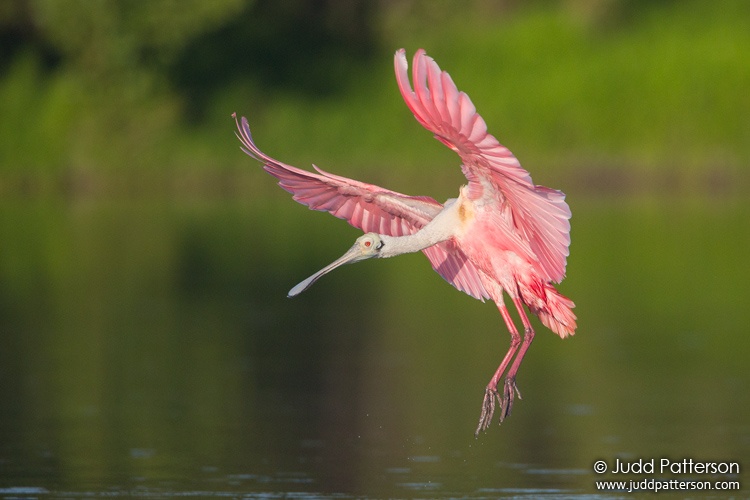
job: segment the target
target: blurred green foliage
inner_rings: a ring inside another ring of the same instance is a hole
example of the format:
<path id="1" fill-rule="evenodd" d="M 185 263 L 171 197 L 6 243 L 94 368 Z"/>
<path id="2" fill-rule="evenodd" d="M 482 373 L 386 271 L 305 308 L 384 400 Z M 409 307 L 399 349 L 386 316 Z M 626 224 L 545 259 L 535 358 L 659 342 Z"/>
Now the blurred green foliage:
<path id="1" fill-rule="evenodd" d="M 326 443 L 306 463 L 336 477 L 353 478 L 348 490 L 359 496 L 405 456 L 441 456 L 446 471 L 492 487 L 518 485 L 518 470 L 497 471 L 497 461 L 574 470 L 577 492 L 591 486 L 591 476 L 580 474 L 596 456 L 662 456 L 735 459 L 747 455 L 747 284 L 750 212 L 745 194 L 750 184 L 750 3 L 742 1 L 493 0 L 149 0 L 4 0 L 0 4 L 0 354 L 0 448 L 0 486 L 28 486 L 94 488 L 111 495 L 113 483 L 143 485 L 143 479 L 190 478 L 189 489 L 196 470 L 217 470 L 216 475 L 302 468 L 299 443 Z M 569 276 L 559 289 L 576 301 L 580 331 L 564 343 L 541 328 L 522 370 L 524 398 L 509 424 L 479 446 L 468 445 L 484 386 L 508 340 L 496 308 L 455 292 L 418 255 L 361 264 L 333 273 L 298 301 L 283 299 L 290 286 L 342 252 L 358 232 L 327 214 L 313 214 L 294 202 L 240 150 L 230 113 L 248 116 L 260 148 L 288 163 L 320 167 L 406 192 L 448 198 L 463 179 L 454 154 L 421 129 L 402 102 L 393 77 L 392 54 L 398 48 L 425 48 L 471 97 L 494 134 L 515 152 L 537 181 L 566 191 L 574 217 Z M 521 473 L 533 493 L 538 490 L 541 478 Z M 689 191 L 704 191 L 742 196 L 684 196 Z M 452 467 L 446 456 L 469 464 L 473 472 Z M 388 488 L 379 497 L 410 496 Z"/>
<path id="2" fill-rule="evenodd" d="M 454 164 L 456 160 L 419 129 L 404 106 L 393 82 L 391 59 L 394 49 L 424 47 L 472 98 L 493 132 L 532 170 L 579 177 L 587 187 L 598 171 L 670 172 L 669 182 L 691 186 L 705 181 L 705 172 L 720 172 L 720 177 L 745 179 L 750 156 L 750 3 L 739 1 L 634 2 L 573 0 L 520 2 L 392 0 L 382 2 L 331 0 L 224 0 L 208 3 L 193 0 L 117 1 L 8 0 L 0 8 L 0 177 L 4 190 L 73 188 L 88 190 L 157 186 L 184 190 L 182 179 L 196 179 L 194 184 L 214 186 L 216 175 L 229 175 L 232 186 L 245 176 L 254 178 L 232 135 L 231 112 L 247 115 L 260 145 L 278 157 L 305 165 L 313 161 L 336 172 L 347 166 L 369 169 L 377 182 L 380 168 L 387 167 L 397 185 L 432 163 Z M 445 181 L 454 187 L 459 177 Z"/>

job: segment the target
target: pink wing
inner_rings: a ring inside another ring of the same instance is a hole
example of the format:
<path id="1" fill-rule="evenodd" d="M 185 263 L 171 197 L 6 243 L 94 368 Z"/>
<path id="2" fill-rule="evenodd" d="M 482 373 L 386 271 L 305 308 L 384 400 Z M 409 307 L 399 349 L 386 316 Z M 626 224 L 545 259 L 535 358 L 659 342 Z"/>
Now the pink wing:
<path id="1" fill-rule="evenodd" d="M 499 210 L 510 210 L 510 215 L 521 239 L 528 242 L 529 248 L 538 262 L 541 275 L 549 281 L 560 282 L 564 277 L 570 239 L 570 211 L 562 192 L 533 184 L 530 176 L 511 152 L 487 132 L 486 124 L 466 94 L 459 91 L 448 74 L 440 70 L 437 64 L 421 49 L 415 54 L 413 62 L 413 78 L 415 90 L 411 88 L 407 72 L 408 68 L 404 49 L 395 53 L 395 67 L 398 86 L 407 105 L 421 124 L 435 134 L 436 138 L 459 154 L 463 162 L 462 169 L 469 182 L 469 198 L 474 199 L 484 198 L 491 202 L 500 202 Z"/>
<path id="2" fill-rule="evenodd" d="M 242 151 L 264 164 L 264 169 L 279 180 L 279 186 L 293 194 L 294 200 L 315 210 L 326 211 L 337 217 L 348 221 L 351 225 L 364 231 L 394 236 L 413 234 L 423 227 L 443 209 L 443 205 L 429 197 L 411 197 L 370 184 L 327 173 L 315 166 L 317 174 L 282 163 L 266 155 L 254 144 L 246 118 L 242 117 L 241 122 L 237 124 L 239 132 L 238 137 L 243 144 Z M 489 297 L 482 284 L 474 266 L 453 242 L 447 241 L 422 250 L 430 261 L 432 266 L 441 276 L 458 289 L 478 299 L 482 300 Z"/>

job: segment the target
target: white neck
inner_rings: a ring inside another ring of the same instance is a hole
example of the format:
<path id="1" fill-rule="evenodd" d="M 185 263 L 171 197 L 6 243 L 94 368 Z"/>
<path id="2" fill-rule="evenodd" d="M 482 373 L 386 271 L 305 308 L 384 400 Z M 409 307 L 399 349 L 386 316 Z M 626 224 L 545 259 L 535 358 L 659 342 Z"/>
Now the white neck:
<path id="1" fill-rule="evenodd" d="M 384 235 L 380 235 L 384 245 L 378 257 L 384 258 L 391 257 L 403 254 L 416 252 L 434 245 L 437 241 L 433 242 L 420 232 L 411 235 L 396 237 Z"/>
<path id="2" fill-rule="evenodd" d="M 448 206 L 433 219 L 433 220 L 420 230 L 414 234 L 403 236 L 394 236 L 380 235 L 384 245 L 379 255 L 382 258 L 391 257 L 407 253 L 411 253 L 419 251 L 446 240 L 452 238 L 455 234 L 459 222 L 455 212 L 454 206 Z"/>

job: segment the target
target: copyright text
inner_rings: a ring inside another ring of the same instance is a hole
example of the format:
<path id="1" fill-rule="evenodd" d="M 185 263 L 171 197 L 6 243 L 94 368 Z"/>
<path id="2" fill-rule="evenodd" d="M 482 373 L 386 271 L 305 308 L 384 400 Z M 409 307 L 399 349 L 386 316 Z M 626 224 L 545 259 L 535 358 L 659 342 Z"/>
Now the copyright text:
<path id="1" fill-rule="evenodd" d="M 602 491 L 618 491 L 631 493 L 637 491 L 647 491 L 654 492 L 672 490 L 740 490 L 740 480 L 733 480 L 739 477 L 741 467 L 738 461 L 707 461 L 688 458 L 677 460 L 666 458 L 637 459 L 631 460 L 617 458 L 612 461 L 598 460 L 593 463 L 593 472 L 599 475 L 605 474 L 622 475 L 641 475 L 646 474 L 655 476 L 639 479 L 617 480 L 600 480 L 595 482 L 596 489 Z M 728 476 L 722 480 L 718 480 L 717 476 Z M 689 476 L 680 478 L 673 478 L 678 475 Z"/>
<path id="2" fill-rule="evenodd" d="M 710 461 L 696 461 L 691 458 L 686 458 L 679 461 L 674 461 L 668 458 L 654 459 L 639 459 L 632 461 L 627 461 L 616 458 L 614 463 L 610 464 L 603 460 L 595 461 L 593 471 L 599 475 L 608 472 L 612 474 L 727 474 L 740 474 L 740 462 L 726 461 L 722 462 Z"/>

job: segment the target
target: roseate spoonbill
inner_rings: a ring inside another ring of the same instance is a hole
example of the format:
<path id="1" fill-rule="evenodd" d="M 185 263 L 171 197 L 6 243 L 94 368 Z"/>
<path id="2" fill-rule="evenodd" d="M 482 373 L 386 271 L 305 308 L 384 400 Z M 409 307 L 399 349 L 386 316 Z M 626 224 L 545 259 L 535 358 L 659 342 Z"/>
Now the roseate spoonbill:
<path id="1" fill-rule="evenodd" d="M 493 299 L 511 335 L 510 347 L 486 387 L 476 434 L 489 428 L 497 403 L 500 409 L 500 423 L 510 414 L 516 395 L 520 396 L 515 379 L 522 361 L 535 335 L 523 305 L 539 317 L 544 325 L 563 338 L 574 334 L 576 327 L 573 302 L 558 292 L 553 285 L 564 278 L 570 240 L 570 211 L 562 192 L 533 184 L 531 177 L 510 151 L 489 134 L 485 123 L 466 94 L 458 91 L 452 79 L 421 49 L 416 52 L 413 62 L 413 91 L 408 78 L 405 51 L 401 49 L 395 53 L 395 69 L 398 86 L 407 105 L 418 121 L 441 142 L 459 154 L 468 184 L 460 188 L 459 196 L 442 204 L 429 197 L 405 195 L 376 186 L 325 172 L 314 165 L 314 173 L 279 162 L 260 151 L 253 141 L 246 117 L 237 124 L 243 151 L 264 164 L 264 169 L 279 180 L 279 185 L 293 195 L 293 199 L 315 210 L 327 211 L 365 232 L 343 256 L 292 288 L 288 294 L 291 298 L 304 291 L 323 275 L 342 265 L 374 257 L 384 258 L 422 250 L 436 272 L 456 288 L 480 300 Z M 517 310 L 524 328 L 522 338 L 504 303 L 503 293 L 507 294 Z M 502 392 L 497 389 L 504 372 L 505 376 Z"/>

